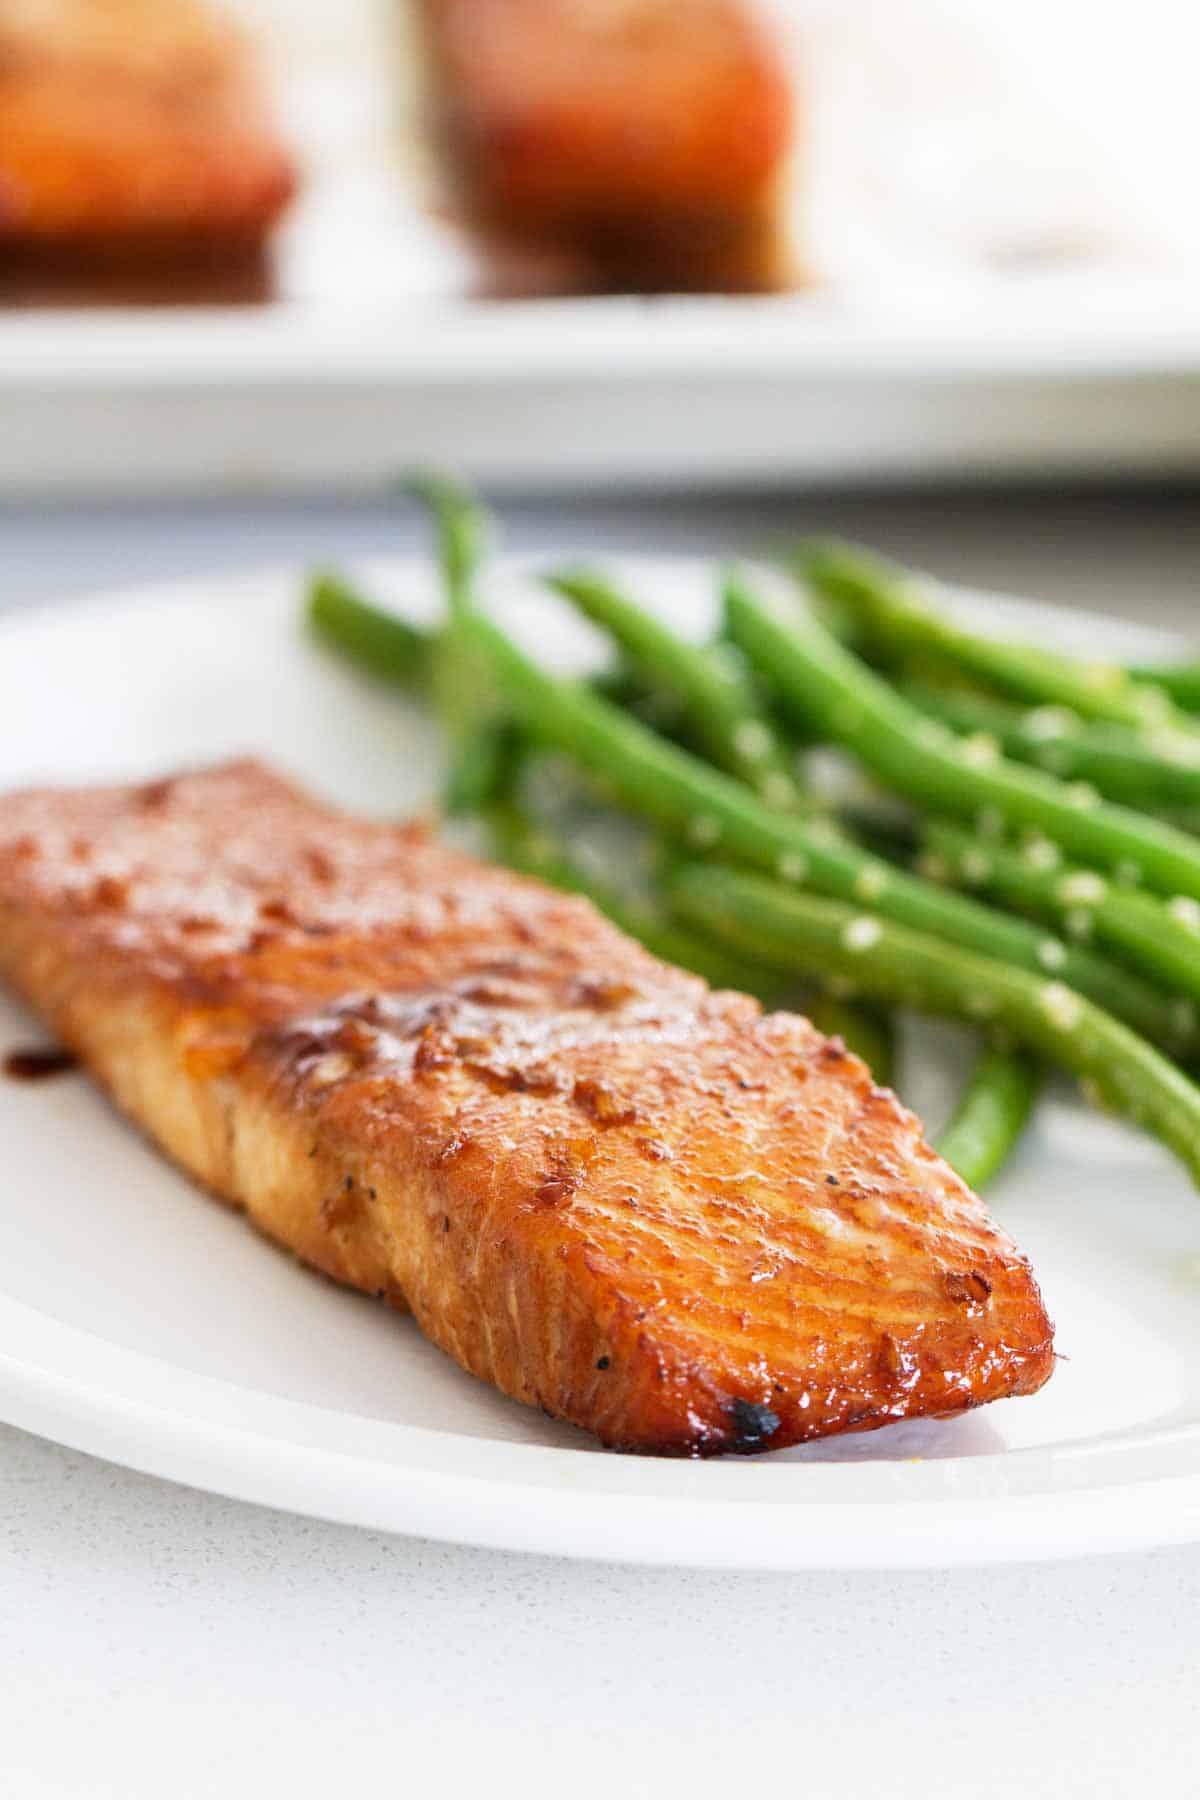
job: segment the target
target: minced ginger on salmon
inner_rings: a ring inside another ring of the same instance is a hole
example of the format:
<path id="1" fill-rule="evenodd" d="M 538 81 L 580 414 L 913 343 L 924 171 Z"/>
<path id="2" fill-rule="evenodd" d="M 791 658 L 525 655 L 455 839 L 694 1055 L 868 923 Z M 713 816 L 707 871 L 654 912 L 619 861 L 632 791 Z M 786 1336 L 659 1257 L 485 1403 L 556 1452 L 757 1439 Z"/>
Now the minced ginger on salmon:
<path id="1" fill-rule="evenodd" d="M 324 809 L 263 766 L 246 761 L 140 786 L 18 793 L 0 799 L 0 968 L 134 1121 L 186 1170 L 317 1270 L 411 1311 L 421 1330 L 471 1373 L 622 1450 L 695 1455 L 766 1449 L 1036 1391 L 1053 1369 L 1052 1329 L 1028 1263 L 923 1138 L 919 1123 L 849 1052 L 797 1015 L 774 1013 L 657 961 L 582 901 L 454 852 L 416 828 L 374 824 Z"/>

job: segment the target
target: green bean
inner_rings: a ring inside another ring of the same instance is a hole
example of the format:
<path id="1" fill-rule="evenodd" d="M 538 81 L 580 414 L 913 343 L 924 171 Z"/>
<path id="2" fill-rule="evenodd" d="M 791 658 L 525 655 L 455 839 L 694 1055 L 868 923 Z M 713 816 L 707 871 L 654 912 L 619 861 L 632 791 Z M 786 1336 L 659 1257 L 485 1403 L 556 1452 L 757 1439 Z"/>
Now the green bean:
<path id="1" fill-rule="evenodd" d="M 426 472 L 416 472 L 405 483 L 409 492 L 428 508 L 435 526 L 438 560 L 451 612 L 461 611 L 473 604 L 473 590 L 477 574 L 485 559 L 493 533 L 490 515 L 463 486 L 447 476 Z"/>
<path id="2" fill-rule="evenodd" d="M 680 925 L 652 905 L 590 875 L 567 851 L 557 836 L 545 823 L 535 823 L 515 801 L 494 801 L 481 814 L 493 854 L 508 867 L 537 878 L 558 889 L 587 898 L 616 925 L 660 959 L 697 974 L 715 988 L 733 989 L 755 995 L 768 1005 L 777 1002 L 783 984 L 775 976 L 749 959 L 734 957 L 709 938 Z"/>
<path id="3" fill-rule="evenodd" d="M 949 1122 L 935 1142 L 935 1148 L 969 1187 L 980 1192 L 1010 1158 L 1029 1120 L 1039 1085 L 1038 1067 L 1030 1058 L 997 1046 L 988 1046 L 981 1052 Z"/>
<path id="4" fill-rule="evenodd" d="M 308 579 L 306 594 L 307 619 L 314 633 L 365 672 L 399 686 L 425 692 L 431 687 L 436 631 L 417 626 L 370 599 L 338 573 L 316 570 Z M 589 686 L 608 701 L 630 711 L 657 730 L 671 735 L 680 724 L 680 708 L 676 698 L 618 666 L 589 677 Z"/>
<path id="5" fill-rule="evenodd" d="M 730 946 L 799 976 L 848 981 L 858 996 L 948 1017 L 982 1019 L 1003 1030 L 1031 1054 L 1066 1068 L 1086 1082 L 1105 1103 L 1170 1145 L 1200 1185 L 1200 1091 L 1181 1070 L 1130 1029 L 1058 980 L 1051 980 L 826 899 L 802 894 L 755 874 L 727 867 L 693 863 L 677 866 L 668 879 L 667 896 L 685 922 L 698 920 Z"/>
<path id="6" fill-rule="evenodd" d="M 856 840 L 892 864 L 911 868 L 920 846 L 919 819 L 910 809 L 900 810 L 885 797 L 845 800 L 835 808 L 833 815 L 841 826 Z"/>
<path id="7" fill-rule="evenodd" d="M 783 809 L 796 808 L 801 797 L 789 766 L 788 751 L 761 710 L 753 684 L 728 656 L 708 647 L 689 644 L 598 574 L 580 570 L 549 575 L 546 582 L 613 637 L 648 685 L 664 689 L 678 699 L 692 734 L 709 760 L 754 788 L 769 805 Z"/>
<path id="8" fill-rule="evenodd" d="M 1170 824 L 1176 829 L 1194 837 L 1200 837 L 1200 808 L 1177 808 L 1173 807 L 1164 810 L 1161 814 L 1163 821 Z"/>
<path id="9" fill-rule="evenodd" d="M 1188 713 L 1200 712 L 1200 659 L 1171 665 L 1133 666 L 1128 672 L 1138 682 L 1161 689 L 1176 706 Z"/>
<path id="10" fill-rule="evenodd" d="M 309 579 L 307 591 L 307 617 L 314 632 L 366 671 L 382 679 L 408 687 L 423 687 L 429 680 L 432 649 L 432 635 L 365 600 L 340 577 L 328 572 L 315 572 Z"/>
<path id="11" fill-rule="evenodd" d="M 1020 701 L 1067 706 L 1081 717 L 1107 720 L 1136 728 L 1168 725 L 1175 710 L 1161 688 L 1137 681 L 1116 663 L 1084 663 L 1050 651 L 993 638 L 960 625 L 929 603 L 936 586 L 865 552 L 837 543 L 802 548 L 796 563 L 808 582 L 849 610 L 861 639 L 894 656 L 915 657 L 968 673 Z M 1190 722 L 1180 715 L 1179 728 L 1190 729 Z"/>
<path id="12" fill-rule="evenodd" d="M 677 696 L 645 680 L 624 661 L 598 671 L 586 679 L 591 690 L 622 710 L 628 712 L 662 735 L 679 740 L 686 731 L 686 722 Z"/>
<path id="13" fill-rule="evenodd" d="M 962 689 L 945 689 L 918 682 L 901 682 L 900 691 L 916 707 L 962 734 L 989 733 L 1007 755 L 1064 779 L 1085 780 L 1111 800 L 1153 811 L 1200 805 L 1200 733 L 1183 735 L 1166 729 L 1144 734 L 1104 723 L 1085 723 L 1067 709 L 1049 706 L 1028 710 Z"/>
<path id="14" fill-rule="evenodd" d="M 1005 842 L 983 843 L 968 831 L 942 820 L 930 820 L 923 827 L 926 872 L 943 872 L 956 883 L 986 894 L 1003 904 L 1047 918 L 1065 927 L 1067 935 L 1108 944 L 1132 964 L 1161 985 L 1185 995 L 1192 1004 L 1179 1010 L 1181 1035 L 1194 1029 L 1195 1002 L 1200 1002 L 1200 905 L 1187 899 L 1165 904 L 1159 898 L 1114 885 L 1095 871 L 1061 863 L 1048 839 L 1032 839 L 1023 849 Z M 1047 968 L 1055 967 L 1058 939 L 1047 943 Z"/>
<path id="15" fill-rule="evenodd" d="M 506 764 L 513 746 L 501 725 L 470 716 L 459 701 L 463 685 L 462 666 L 454 646 L 445 643 L 446 635 L 419 628 L 372 603 L 334 574 L 318 574 L 311 577 L 308 593 L 308 619 L 316 633 L 364 671 L 376 677 L 435 697 L 446 729 L 454 748 L 442 794 L 449 813 L 471 811 L 503 786 Z"/>
<path id="16" fill-rule="evenodd" d="M 939 812 L 973 816 L 983 827 L 1038 828 L 1078 859 L 1130 877 L 1167 894 L 1200 898 L 1200 847 L 1191 837 L 1129 809 L 1102 802 L 1090 787 L 1073 788 L 1044 773 L 1003 760 L 991 736 L 961 739 L 934 720 L 928 719 L 831 637 L 809 613 L 781 622 L 753 596 L 743 580 L 730 581 L 725 598 L 730 632 L 753 664 L 802 717 L 852 753 L 884 784 Z"/>
<path id="17" fill-rule="evenodd" d="M 431 662 L 433 704 L 450 744 L 449 767 L 443 790 L 443 803 L 450 814 L 476 811 L 504 789 L 512 750 L 510 734 L 497 716 L 488 685 L 477 680 L 471 648 L 461 631 L 462 623 L 473 611 L 475 582 L 490 536 L 489 518 L 468 493 L 447 477 L 417 474 L 407 483 L 412 493 L 427 504 L 433 518 L 448 619 L 437 635 Z"/>
<path id="18" fill-rule="evenodd" d="M 1136 726 L 1161 719 L 1163 709 L 1153 690 L 1185 714 L 1200 713 L 1200 658 L 1170 663 L 1131 663 L 1119 668 L 965 630 L 934 613 L 931 630 L 929 594 L 936 586 L 851 546 L 821 543 L 801 550 L 798 562 L 827 608 L 825 621 L 837 636 L 852 640 L 856 631 L 874 639 L 880 647 L 971 670 L 978 677 L 1024 701 L 1068 705 L 1086 715 Z M 1082 697 L 1082 708 L 1074 708 L 1071 696 Z"/>
<path id="19" fill-rule="evenodd" d="M 462 623 L 502 697 L 512 722 L 531 739 L 564 752 L 601 781 L 630 809 L 698 847 L 712 849 L 853 902 L 866 902 L 899 921 L 1031 969 L 1040 969 L 1045 939 L 1036 927 L 906 874 L 862 850 L 825 821 L 772 811 L 744 786 L 685 751 L 661 739 L 578 684 L 559 680 L 543 672 L 489 619 L 476 612 Z M 1063 946 L 1062 979 L 1157 1039 L 1171 1036 L 1170 1006 L 1154 989 L 1118 966 L 1074 946 Z"/>

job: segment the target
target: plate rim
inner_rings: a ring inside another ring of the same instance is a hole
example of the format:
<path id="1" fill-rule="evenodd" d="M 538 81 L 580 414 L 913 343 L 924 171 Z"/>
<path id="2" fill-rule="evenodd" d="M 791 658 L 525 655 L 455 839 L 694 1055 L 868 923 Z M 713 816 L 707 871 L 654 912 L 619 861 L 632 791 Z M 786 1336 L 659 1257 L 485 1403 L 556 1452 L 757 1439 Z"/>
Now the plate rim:
<path id="1" fill-rule="evenodd" d="M 1050 1493 L 931 1498 L 898 1496 L 849 1504 L 871 1515 L 867 1530 L 847 1530 L 847 1499 L 840 1495 L 809 1500 L 698 1496 L 693 1490 L 729 1464 L 677 1463 L 587 1453 L 578 1467 L 680 1473 L 681 1494 L 589 1491 L 573 1481 L 569 1506 L 563 1506 L 563 1484 L 498 1476 L 479 1462 L 579 1459 L 579 1451 L 474 1438 L 363 1419 L 188 1371 L 66 1325 L 8 1296 L 0 1296 L 0 1337 L 13 1327 L 51 1347 L 34 1365 L 0 1350 L 0 1407 L 6 1422 L 136 1471 L 239 1500 L 358 1527 L 494 1549 L 636 1564 L 754 1571 L 962 1567 L 1138 1550 L 1194 1542 L 1200 1535 L 1200 1471 Z M 832 1475 L 868 1465 L 776 1464 L 776 1473 L 825 1484 Z M 320 1430 L 319 1420 L 367 1428 L 357 1451 Z M 380 1456 L 379 1448 L 423 1451 L 465 1445 L 465 1457 Z M 887 1532 L 871 1529 L 885 1504 Z M 76 1374 L 84 1350 L 92 1380 Z M 260 1409 L 274 1415 L 274 1429 L 254 1417 Z M 906 1465 L 871 1463 L 893 1476 Z M 121 1391 L 94 1376 L 122 1377 Z M 735 1476 L 769 1464 L 734 1465 Z M 1015 1453 L 1051 1461 L 1049 1450 Z M 1009 1461 L 1002 1454 L 971 1463 Z"/>
<path id="2" fill-rule="evenodd" d="M 490 300 L 365 299 L 348 306 L 337 301 L 292 299 L 262 309 L 222 306 L 17 309 L 0 316 L 0 388 L 68 391 L 123 384 L 142 389 L 231 381 L 252 391 L 283 383 L 310 389 L 335 384 L 494 384 L 505 391 L 532 378 L 569 379 L 589 388 L 616 379 L 709 380 L 728 386 L 759 378 L 847 383 L 896 377 L 911 385 L 943 379 L 1072 382 L 1200 378 L 1200 340 L 1193 283 L 1129 272 L 1099 282 L 1068 275 L 1029 284 L 996 278 L 975 283 L 970 311 L 929 298 L 882 312 L 866 293 L 821 289 L 765 296 L 664 295 Z"/>

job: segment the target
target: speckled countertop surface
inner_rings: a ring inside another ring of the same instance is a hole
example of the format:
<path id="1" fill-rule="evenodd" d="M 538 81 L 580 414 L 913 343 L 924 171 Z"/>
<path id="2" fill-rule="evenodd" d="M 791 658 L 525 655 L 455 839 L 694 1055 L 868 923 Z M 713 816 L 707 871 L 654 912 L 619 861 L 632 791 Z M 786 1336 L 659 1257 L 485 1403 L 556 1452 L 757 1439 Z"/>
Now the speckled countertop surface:
<path id="1" fill-rule="evenodd" d="M 403 1541 L 281 1515 L 163 1484 L 0 1427 L 0 1794 L 19 1800 L 143 1800 L 409 1792 L 592 1796 L 796 1792 L 845 1800 L 1056 1795 L 1056 1800 L 1194 1796 L 1200 1759 L 1200 1549 L 1042 1567 L 904 1575 L 740 1576 L 578 1565 Z M 954 577 L 1200 631 L 1200 498 L 1146 494 L 1087 496 L 526 506 L 508 511 L 511 544 L 718 549 L 812 526 L 858 534 Z M 380 505 L 288 504 L 0 513 L 0 605 L 43 604 L 100 586 L 407 547 L 412 528 Z"/>

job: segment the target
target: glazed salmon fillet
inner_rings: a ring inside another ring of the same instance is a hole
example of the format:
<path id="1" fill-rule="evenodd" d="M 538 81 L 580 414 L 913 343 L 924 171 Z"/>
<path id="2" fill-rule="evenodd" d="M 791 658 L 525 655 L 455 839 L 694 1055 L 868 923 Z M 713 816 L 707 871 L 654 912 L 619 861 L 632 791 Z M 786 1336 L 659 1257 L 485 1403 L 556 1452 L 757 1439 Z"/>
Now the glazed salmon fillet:
<path id="1" fill-rule="evenodd" d="M 324 809 L 259 764 L 243 762 L 134 787 L 25 792 L 0 799 L 0 967 L 131 1118 L 182 1167 L 312 1267 L 400 1307 L 465 1370 L 623 1450 L 692 1455 L 771 1448 L 1036 1391 L 1053 1369 L 1052 1330 L 1027 1261 L 923 1139 L 918 1121 L 845 1049 L 798 1016 L 776 1014 L 657 961 L 582 902 L 432 842 L 424 828 L 373 824 Z"/>
<path id="2" fill-rule="evenodd" d="M 102 256 L 180 255 L 190 250 L 241 252 L 260 242 L 289 199 L 297 182 L 291 158 L 272 121 L 250 48 L 222 8 L 200 0 L 2 0 L 0 21 L 0 246 L 37 254 Z"/>
<path id="3" fill-rule="evenodd" d="M 553 248 L 579 261 L 583 283 L 610 289 L 769 290 L 794 283 L 798 275 L 785 231 L 784 176 L 796 133 L 795 83 L 784 52 L 753 0 L 420 0 L 432 122 L 456 208 L 476 228 L 526 252 Z"/>

